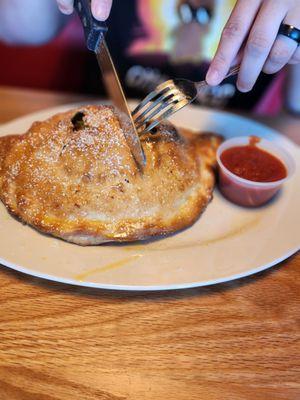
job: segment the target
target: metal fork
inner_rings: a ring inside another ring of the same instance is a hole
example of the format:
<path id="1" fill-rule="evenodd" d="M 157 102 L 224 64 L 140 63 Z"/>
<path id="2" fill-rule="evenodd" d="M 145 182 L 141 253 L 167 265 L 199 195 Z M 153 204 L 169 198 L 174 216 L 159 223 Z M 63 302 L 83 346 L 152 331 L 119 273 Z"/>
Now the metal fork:
<path id="1" fill-rule="evenodd" d="M 133 119 L 137 130 L 140 135 L 149 132 L 162 121 L 175 113 L 187 105 L 191 103 L 196 99 L 199 92 L 203 87 L 207 85 L 206 81 L 194 82 L 183 79 L 175 79 L 173 80 L 169 80 L 161 84 L 153 91 L 136 107 L 132 113 Z M 225 79 L 231 76 L 235 75 L 239 72 L 240 66 L 237 66 L 230 69 Z"/>

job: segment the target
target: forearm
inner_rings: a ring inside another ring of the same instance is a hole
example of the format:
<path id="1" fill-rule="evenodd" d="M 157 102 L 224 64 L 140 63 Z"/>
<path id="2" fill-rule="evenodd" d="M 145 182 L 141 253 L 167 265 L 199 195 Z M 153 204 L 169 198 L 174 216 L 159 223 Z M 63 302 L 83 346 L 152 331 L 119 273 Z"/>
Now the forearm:
<path id="1" fill-rule="evenodd" d="M 60 13 L 54 0 L 0 0 L 0 40 L 10 44 L 21 44 L 36 45 L 48 42 L 57 34 L 64 24 L 67 18 Z"/>

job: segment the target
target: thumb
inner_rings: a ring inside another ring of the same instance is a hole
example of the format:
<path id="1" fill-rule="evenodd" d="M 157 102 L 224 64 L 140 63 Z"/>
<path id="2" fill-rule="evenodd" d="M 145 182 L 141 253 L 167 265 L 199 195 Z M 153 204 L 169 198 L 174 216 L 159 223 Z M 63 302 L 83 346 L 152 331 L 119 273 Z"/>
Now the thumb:
<path id="1" fill-rule="evenodd" d="M 99 20 L 100 21 L 105 21 L 109 16 L 111 10 L 112 4 L 112 0 L 92 0 L 92 12 L 95 18 Z"/>

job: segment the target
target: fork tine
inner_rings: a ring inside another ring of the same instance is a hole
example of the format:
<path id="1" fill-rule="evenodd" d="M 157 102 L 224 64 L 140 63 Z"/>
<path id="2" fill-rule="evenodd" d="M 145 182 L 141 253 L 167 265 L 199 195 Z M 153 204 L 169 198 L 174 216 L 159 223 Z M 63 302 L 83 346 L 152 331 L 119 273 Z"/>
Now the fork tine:
<path id="1" fill-rule="evenodd" d="M 160 113 L 165 109 L 169 107 L 177 104 L 182 101 L 186 101 L 185 97 L 180 94 L 178 94 L 173 96 L 168 100 L 164 102 L 158 103 L 156 104 L 160 106 L 159 107 L 155 108 L 151 113 L 144 118 L 138 123 L 137 124 L 135 120 L 136 127 L 138 130 L 145 125 L 155 117 L 153 116 L 159 116 Z"/>
<path id="2" fill-rule="evenodd" d="M 170 90 L 165 94 L 160 96 L 158 99 L 151 103 L 149 103 L 148 107 L 143 110 L 143 112 L 136 117 L 134 117 L 134 120 L 135 124 L 139 124 L 141 122 L 143 123 L 146 119 L 153 118 L 153 116 L 160 112 L 160 107 L 157 106 L 164 104 L 168 105 L 173 102 L 177 102 L 184 98 L 181 93 L 175 90 Z M 153 112 L 150 114 L 151 110 Z"/>
<path id="3" fill-rule="evenodd" d="M 143 118 L 144 118 L 147 113 L 148 113 L 160 103 L 164 102 L 168 100 L 168 98 L 173 96 L 173 93 L 170 93 L 169 91 L 159 96 L 155 101 L 149 102 L 149 106 L 147 108 L 146 106 L 144 110 L 141 109 L 141 114 L 140 112 L 137 116 L 133 115 L 134 122 L 137 123 Z"/>
<path id="4" fill-rule="evenodd" d="M 162 121 L 168 116 L 172 114 L 176 108 L 175 105 L 170 103 L 171 104 L 166 105 L 162 108 L 160 113 L 158 117 L 157 114 L 154 119 L 149 119 L 142 124 L 139 125 L 137 129 L 140 135 L 150 131 L 152 129 Z M 183 100 L 180 107 L 177 109 L 179 109 L 183 106 L 184 102 L 184 100 Z M 178 102 L 177 105 L 179 104 Z"/>
<path id="5" fill-rule="evenodd" d="M 171 107 L 163 113 L 161 114 L 159 118 L 151 122 L 151 124 L 144 129 L 142 133 L 146 133 L 150 131 L 161 122 L 168 117 L 174 113 L 178 111 L 182 108 L 186 106 L 189 102 L 188 100 L 184 99 Z"/>
<path id="6" fill-rule="evenodd" d="M 145 97 L 139 105 L 133 110 L 132 114 L 133 116 L 139 112 L 146 104 L 152 100 L 157 96 L 161 94 L 160 92 L 163 92 L 167 90 L 169 86 L 174 86 L 172 80 L 170 80 L 160 85 L 153 91 Z"/>
<path id="7" fill-rule="evenodd" d="M 173 107 L 181 101 L 183 101 L 186 99 L 177 97 L 173 100 L 168 102 L 163 103 L 158 107 L 151 113 L 144 118 L 138 125 L 138 129 L 139 129 L 145 125 L 152 123 L 153 120 L 155 120 L 160 117 L 161 114 L 171 107 Z"/>
<path id="8" fill-rule="evenodd" d="M 139 111 L 156 97 L 156 96 L 160 94 L 155 90 L 154 91 L 147 95 L 138 105 L 132 112 L 132 116 L 134 117 Z"/>

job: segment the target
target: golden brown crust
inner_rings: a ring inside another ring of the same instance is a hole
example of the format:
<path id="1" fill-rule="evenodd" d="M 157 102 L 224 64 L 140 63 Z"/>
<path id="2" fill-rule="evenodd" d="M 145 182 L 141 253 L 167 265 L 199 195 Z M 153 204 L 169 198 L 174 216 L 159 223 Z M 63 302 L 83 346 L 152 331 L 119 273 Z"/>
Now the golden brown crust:
<path id="1" fill-rule="evenodd" d="M 144 138 L 142 144 L 147 160 L 147 164 L 142 174 L 137 169 L 120 127 L 118 115 L 112 107 L 104 106 L 88 106 L 54 116 L 46 121 L 34 123 L 25 135 L 0 138 L 0 198 L 12 214 L 41 231 L 74 243 L 85 245 L 98 244 L 109 241 L 134 241 L 172 233 L 189 226 L 196 220 L 211 199 L 215 180 L 213 170 L 216 160 L 216 150 L 221 140 L 219 136 L 211 134 L 201 135 L 193 135 L 187 131 L 182 130 L 180 136 L 170 124 L 162 124 L 156 134 Z M 77 112 L 81 112 L 85 115 L 79 125 L 72 123 L 72 119 Z"/>

